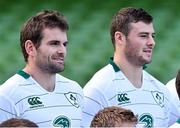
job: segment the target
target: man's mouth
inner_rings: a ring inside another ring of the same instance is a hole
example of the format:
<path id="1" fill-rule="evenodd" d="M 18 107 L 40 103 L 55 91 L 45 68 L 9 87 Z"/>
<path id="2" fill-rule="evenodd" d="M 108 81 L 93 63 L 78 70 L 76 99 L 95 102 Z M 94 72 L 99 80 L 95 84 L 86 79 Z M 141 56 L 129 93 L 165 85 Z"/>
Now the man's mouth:
<path id="1" fill-rule="evenodd" d="M 149 56 L 151 56 L 152 52 L 152 49 L 144 49 L 143 52 L 147 54 Z"/>
<path id="2" fill-rule="evenodd" d="M 59 63 L 64 63 L 64 58 L 54 58 L 52 59 Z"/>

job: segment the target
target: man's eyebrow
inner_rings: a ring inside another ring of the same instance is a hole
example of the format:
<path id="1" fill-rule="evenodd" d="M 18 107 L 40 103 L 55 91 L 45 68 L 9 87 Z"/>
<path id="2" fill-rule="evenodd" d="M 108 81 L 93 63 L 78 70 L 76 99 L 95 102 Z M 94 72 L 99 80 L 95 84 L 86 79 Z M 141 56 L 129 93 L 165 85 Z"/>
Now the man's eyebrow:
<path id="1" fill-rule="evenodd" d="M 141 32 L 138 34 L 148 34 L 155 35 L 156 33 L 155 32 L 151 33 L 147 32 Z"/>
<path id="2" fill-rule="evenodd" d="M 51 41 L 47 41 L 50 42 L 61 42 L 58 40 L 49 40 Z"/>

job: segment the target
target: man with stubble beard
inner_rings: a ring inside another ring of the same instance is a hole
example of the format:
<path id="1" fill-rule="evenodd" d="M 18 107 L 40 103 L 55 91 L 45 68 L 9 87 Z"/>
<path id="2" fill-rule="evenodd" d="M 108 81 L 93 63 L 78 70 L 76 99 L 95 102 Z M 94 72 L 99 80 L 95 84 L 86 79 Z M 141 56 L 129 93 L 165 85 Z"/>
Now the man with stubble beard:
<path id="1" fill-rule="evenodd" d="M 90 126 L 90 122 L 98 111 L 106 107 L 111 106 L 119 106 L 128 109 L 132 110 L 135 115 L 138 115 L 138 122 L 137 127 L 168 127 L 176 121 L 180 115 L 178 108 L 174 103 L 169 92 L 165 86 L 159 81 L 147 72 L 144 70 L 145 64 L 149 64 L 151 61 L 153 50 L 155 43 L 154 39 L 155 35 L 155 31 L 153 25 L 153 17 L 142 8 L 126 7 L 117 12 L 112 19 L 110 30 L 112 44 L 114 48 L 114 56 L 109 60 L 109 64 L 107 65 L 96 73 L 85 86 L 83 90 L 84 91 L 85 101 L 83 115 L 83 120 L 84 126 Z"/>
<path id="2" fill-rule="evenodd" d="M 30 120 L 36 123 L 40 127 L 80 127 L 82 118 L 81 116 L 82 112 L 82 104 L 83 94 L 82 89 L 77 82 L 73 81 L 62 76 L 57 73 L 64 71 L 64 64 L 66 53 L 67 46 L 68 42 L 67 35 L 67 31 L 69 27 L 67 22 L 64 16 L 58 12 L 53 10 L 45 10 L 40 12 L 36 15 L 30 18 L 24 25 L 21 31 L 20 35 L 20 39 L 22 51 L 26 64 L 25 68 L 19 71 L 13 76 L 4 83 L 0 88 L 0 122 L 4 121 L 11 118 L 22 118 Z"/>

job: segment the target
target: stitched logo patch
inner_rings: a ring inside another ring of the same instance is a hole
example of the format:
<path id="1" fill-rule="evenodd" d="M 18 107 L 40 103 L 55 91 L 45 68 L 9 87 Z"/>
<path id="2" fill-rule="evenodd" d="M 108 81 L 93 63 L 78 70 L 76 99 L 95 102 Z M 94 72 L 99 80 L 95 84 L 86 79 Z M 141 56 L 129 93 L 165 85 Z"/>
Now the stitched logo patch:
<path id="1" fill-rule="evenodd" d="M 71 123 L 69 118 L 65 116 L 58 116 L 58 118 L 57 116 L 53 122 L 53 126 L 56 127 L 67 128 L 71 127 Z"/>
<path id="2" fill-rule="evenodd" d="M 78 97 L 77 99 L 77 94 L 72 92 L 68 92 L 70 93 L 65 93 L 65 96 L 71 104 L 77 108 L 79 108 Z"/>
<path id="3" fill-rule="evenodd" d="M 42 100 L 41 102 L 40 97 L 30 97 L 32 98 L 28 98 L 28 102 L 30 106 L 31 104 L 30 108 L 41 107 L 45 105 L 42 104 Z"/>
<path id="4" fill-rule="evenodd" d="M 128 98 L 128 94 L 126 93 L 120 93 L 119 95 L 118 93 L 117 99 L 119 103 L 118 105 L 129 103 L 130 103 L 130 99 Z"/>
<path id="5" fill-rule="evenodd" d="M 142 114 L 139 118 L 139 125 L 140 123 L 143 127 L 148 128 L 152 128 L 153 127 L 153 123 L 154 123 L 153 119 L 151 115 L 147 113 Z"/>

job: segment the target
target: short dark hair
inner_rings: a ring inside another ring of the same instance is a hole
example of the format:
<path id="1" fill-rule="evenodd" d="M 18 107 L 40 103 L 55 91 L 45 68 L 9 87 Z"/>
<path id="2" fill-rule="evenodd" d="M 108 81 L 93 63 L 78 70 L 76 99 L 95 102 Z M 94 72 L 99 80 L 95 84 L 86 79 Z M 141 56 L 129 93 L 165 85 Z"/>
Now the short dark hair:
<path id="1" fill-rule="evenodd" d="M 123 8 L 120 10 L 119 10 L 117 14 L 115 14 L 111 22 L 110 31 L 111 39 L 114 46 L 115 38 L 114 40 L 114 35 L 116 31 L 122 32 L 125 36 L 128 36 L 130 29 L 130 23 L 135 23 L 141 21 L 145 22 L 146 23 L 151 23 L 153 21 L 153 17 L 143 9 L 142 8 L 138 8 L 128 7 L 127 8 Z"/>
<path id="2" fill-rule="evenodd" d="M 177 92 L 179 98 L 180 100 L 180 69 L 179 69 L 177 74 L 175 83 Z"/>
<path id="3" fill-rule="evenodd" d="M 38 127 L 38 125 L 32 121 L 31 121 L 27 119 L 20 119 L 16 118 L 13 118 L 6 120 L 1 123 L 0 126 L 1 127 Z"/>
<path id="4" fill-rule="evenodd" d="M 25 43 L 27 40 L 31 40 L 36 48 L 39 48 L 41 40 L 43 35 L 42 36 L 42 31 L 46 28 L 53 28 L 57 27 L 63 30 L 68 30 L 69 28 L 68 24 L 64 16 L 58 12 L 53 10 L 45 10 L 38 13 L 34 16 L 28 19 L 28 20 L 24 25 L 21 30 L 20 35 L 20 39 L 22 52 L 25 60 L 27 62 L 28 55 L 25 48 Z"/>
<path id="5" fill-rule="evenodd" d="M 110 106 L 112 107 L 107 107 L 101 110 L 99 110 L 97 114 L 96 114 L 91 122 L 90 127 L 115 127 L 115 125 L 117 122 L 120 123 L 124 123 L 124 122 L 137 124 L 138 119 L 137 118 L 131 110 L 120 107 Z"/>

